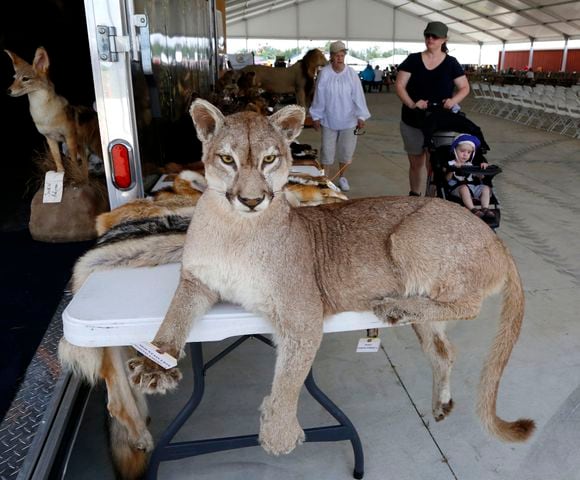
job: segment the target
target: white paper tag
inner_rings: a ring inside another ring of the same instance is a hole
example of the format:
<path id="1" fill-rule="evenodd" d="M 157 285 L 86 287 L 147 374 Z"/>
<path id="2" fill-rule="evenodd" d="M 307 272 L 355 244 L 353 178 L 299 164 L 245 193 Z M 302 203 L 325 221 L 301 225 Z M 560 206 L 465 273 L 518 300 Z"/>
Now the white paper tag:
<path id="1" fill-rule="evenodd" d="M 372 338 L 367 337 L 359 339 L 356 352 L 377 352 L 379 349 L 381 341 L 380 338 Z"/>
<path id="2" fill-rule="evenodd" d="M 161 366 L 166 369 L 174 368 L 177 364 L 177 361 L 174 357 L 167 353 L 159 353 L 157 350 L 159 349 L 155 345 L 149 342 L 143 342 L 139 344 L 133 344 L 132 347 L 142 354 L 148 358 Z"/>
<path id="3" fill-rule="evenodd" d="M 63 189 L 63 184 L 64 172 L 47 171 L 45 177 L 45 181 L 43 195 L 43 203 L 60 203 L 62 199 Z"/>

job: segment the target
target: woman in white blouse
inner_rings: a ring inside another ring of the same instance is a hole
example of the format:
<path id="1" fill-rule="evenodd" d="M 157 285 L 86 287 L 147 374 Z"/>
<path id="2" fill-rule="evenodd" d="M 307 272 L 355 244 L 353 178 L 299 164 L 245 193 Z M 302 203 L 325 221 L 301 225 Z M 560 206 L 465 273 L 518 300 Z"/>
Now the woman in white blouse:
<path id="1" fill-rule="evenodd" d="M 326 171 L 337 159 L 339 163 L 339 172 L 334 176 L 339 176 L 338 185 L 342 191 L 347 191 L 351 188 L 344 174 L 350 165 L 356 147 L 357 135 L 363 133 L 365 122 L 370 116 L 366 103 L 361 82 L 356 72 L 345 64 L 346 46 L 342 41 L 337 41 L 330 44 L 330 63 L 321 70 L 318 77 L 313 102 L 309 111 L 314 127 L 317 131 L 322 127 L 321 151 L 321 162 Z"/>

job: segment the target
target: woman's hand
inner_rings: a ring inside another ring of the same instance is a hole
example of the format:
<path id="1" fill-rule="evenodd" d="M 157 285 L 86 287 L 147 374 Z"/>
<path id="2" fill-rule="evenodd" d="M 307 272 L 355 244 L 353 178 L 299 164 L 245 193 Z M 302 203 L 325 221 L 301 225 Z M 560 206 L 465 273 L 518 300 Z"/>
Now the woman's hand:
<path id="1" fill-rule="evenodd" d="M 443 100 L 443 107 L 446 109 L 450 109 L 457 103 L 451 99 L 448 98 Z"/>
<path id="2" fill-rule="evenodd" d="M 424 110 L 428 108 L 428 101 L 426 100 L 418 100 L 413 108 L 418 108 L 416 109 Z"/>
<path id="3" fill-rule="evenodd" d="M 365 126 L 365 122 L 364 120 L 359 118 L 358 120 L 357 118 L 357 129 L 363 129 Z"/>
<path id="4" fill-rule="evenodd" d="M 321 126 L 320 120 L 314 120 L 312 123 L 312 125 L 316 132 L 320 130 L 320 124 Z"/>
<path id="5" fill-rule="evenodd" d="M 480 168 L 484 170 L 488 168 L 487 167 L 490 165 L 487 163 L 483 162 L 480 164 Z"/>

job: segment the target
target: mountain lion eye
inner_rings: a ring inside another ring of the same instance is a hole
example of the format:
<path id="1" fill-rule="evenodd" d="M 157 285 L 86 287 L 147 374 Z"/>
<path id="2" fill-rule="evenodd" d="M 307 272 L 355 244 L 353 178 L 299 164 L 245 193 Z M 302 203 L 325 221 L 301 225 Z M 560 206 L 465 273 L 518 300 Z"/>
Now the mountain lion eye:
<path id="1" fill-rule="evenodd" d="M 263 163 L 270 164 L 274 162 L 276 160 L 277 156 L 275 155 L 268 155 L 263 158 Z"/>
<path id="2" fill-rule="evenodd" d="M 232 164 L 234 163 L 234 159 L 232 156 L 228 155 L 218 155 L 223 163 L 226 164 Z"/>
<path id="3" fill-rule="evenodd" d="M 29 81 L 30 79 L 30 77 L 22 77 L 22 81 L 25 82 Z"/>

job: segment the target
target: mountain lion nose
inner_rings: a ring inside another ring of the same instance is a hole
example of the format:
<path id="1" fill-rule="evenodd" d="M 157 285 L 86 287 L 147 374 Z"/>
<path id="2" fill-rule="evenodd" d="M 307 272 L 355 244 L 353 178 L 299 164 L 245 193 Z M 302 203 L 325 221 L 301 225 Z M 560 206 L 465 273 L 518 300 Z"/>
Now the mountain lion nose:
<path id="1" fill-rule="evenodd" d="M 238 200 L 243 204 L 247 206 L 248 208 L 253 209 L 263 201 L 265 197 L 265 194 L 261 197 L 257 198 L 245 198 L 239 195 L 237 196 Z"/>

